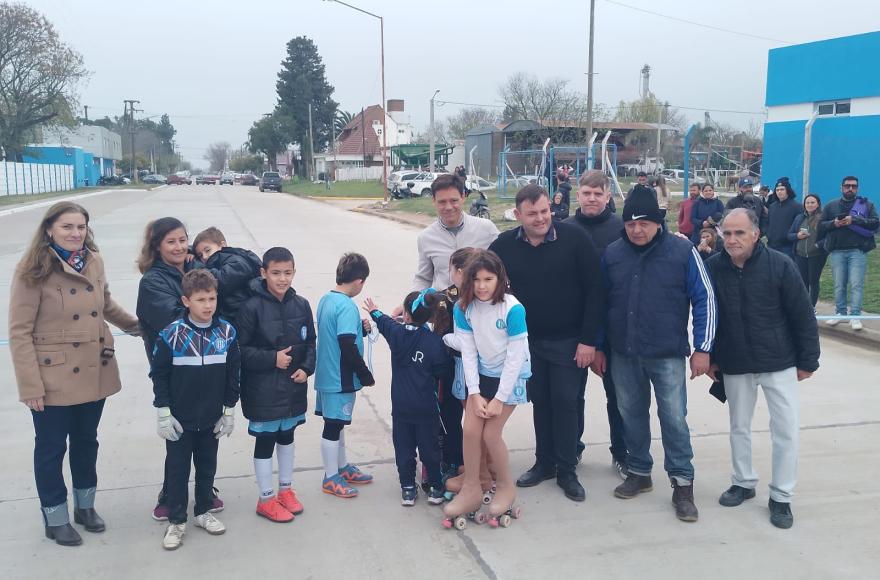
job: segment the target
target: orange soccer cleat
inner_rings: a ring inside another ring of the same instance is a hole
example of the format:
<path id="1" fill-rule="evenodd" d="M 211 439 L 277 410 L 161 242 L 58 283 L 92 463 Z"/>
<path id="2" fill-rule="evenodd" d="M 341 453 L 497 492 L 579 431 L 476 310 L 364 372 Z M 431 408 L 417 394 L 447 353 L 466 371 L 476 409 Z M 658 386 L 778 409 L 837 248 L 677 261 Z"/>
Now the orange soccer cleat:
<path id="1" fill-rule="evenodd" d="M 298 515 L 302 513 L 304 509 L 303 505 L 301 504 L 292 488 L 286 488 L 279 491 L 277 497 L 278 502 L 285 508 L 294 515 Z"/>

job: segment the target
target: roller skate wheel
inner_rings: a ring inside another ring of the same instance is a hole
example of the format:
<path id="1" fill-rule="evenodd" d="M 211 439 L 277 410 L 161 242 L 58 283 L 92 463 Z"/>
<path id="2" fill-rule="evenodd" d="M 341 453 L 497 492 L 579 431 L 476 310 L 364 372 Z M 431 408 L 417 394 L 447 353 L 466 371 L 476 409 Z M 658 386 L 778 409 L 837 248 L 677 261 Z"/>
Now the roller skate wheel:
<path id="1" fill-rule="evenodd" d="M 498 523 L 502 528 L 506 528 L 510 526 L 512 519 L 511 521 L 511 516 L 510 516 L 506 514 L 502 514 L 498 519 Z"/>
<path id="2" fill-rule="evenodd" d="M 446 491 L 444 494 L 444 499 L 447 501 L 451 501 L 455 496 L 455 494 L 454 493 L 450 491 Z"/>
<path id="3" fill-rule="evenodd" d="M 494 494 L 496 493 L 497 489 L 497 487 L 494 481 L 490 489 L 489 493 Z"/>
<path id="4" fill-rule="evenodd" d="M 482 502 L 485 506 L 486 505 L 490 504 L 492 499 L 492 495 L 488 493 L 485 493 L 482 498 Z"/>
<path id="5" fill-rule="evenodd" d="M 483 524 L 487 522 L 488 518 L 487 514 L 483 512 L 477 512 L 473 518 L 476 524 Z"/>
<path id="6" fill-rule="evenodd" d="M 488 522 L 489 526 L 493 528 L 497 528 L 499 525 L 499 521 L 497 517 L 489 517 Z"/>
<path id="7" fill-rule="evenodd" d="M 453 521 L 449 518 L 445 518 L 442 522 L 442 526 L 447 529 L 452 529 L 453 525 Z"/>
<path id="8" fill-rule="evenodd" d="M 454 527 L 458 530 L 462 530 L 466 529 L 467 525 L 467 519 L 462 516 L 457 516 L 454 521 Z"/>
<path id="9" fill-rule="evenodd" d="M 510 515 L 515 519 L 519 519 L 522 515 L 522 508 L 519 506 L 515 506 L 517 507 L 512 508 Z"/>

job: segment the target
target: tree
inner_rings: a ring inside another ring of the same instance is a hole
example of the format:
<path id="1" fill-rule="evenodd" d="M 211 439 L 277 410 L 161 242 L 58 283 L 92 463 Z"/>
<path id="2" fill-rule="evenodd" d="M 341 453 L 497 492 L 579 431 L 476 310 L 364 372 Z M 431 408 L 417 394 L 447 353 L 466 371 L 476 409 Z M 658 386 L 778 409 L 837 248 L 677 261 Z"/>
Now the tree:
<path id="1" fill-rule="evenodd" d="M 160 122 L 156 125 L 155 132 L 160 141 L 169 151 L 173 152 L 173 146 L 172 141 L 174 136 L 177 132 L 171 123 L 168 114 L 163 114 L 160 119 Z"/>
<path id="2" fill-rule="evenodd" d="M 435 119 L 434 127 L 435 133 L 435 143 L 446 143 L 449 139 L 449 133 L 447 124 L 444 121 Z M 428 125 L 423 132 L 421 131 L 413 135 L 412 139 L 412 143 L 423 144 L 428 144 L 430 141 L 430 128 Z"/>
<path id="3" fill-rule="evenodd" d="M 225 169 L 230 156 L 231 148 L 230 144 L 226 142 L 216 142 L 208 145 L 204 159 L 207 160 L 212 171 L 221 171 Z"/>
<path id="4" fill-rule="evenodd" d="M 334 89 L 325 78 L 325 67 L 313 41 L 306 36 L 293 38 L 287 45 L 287 56 L 283 62 L 276 85 L 278 100 L 276 111 L 284 121 L 283 125 L 288 143 L 299 143 L 304 154 L 310 157 L 314 153 L 309 150 L 309 105 L 311 105 L 314 146 L 319 150 L 326 148 L 332 137 L 332 130 L 338 105 L 331 97 Z"/>
<path id="5" fill-rule="evenodd" d="M 18 158 L 26 143 L 38 127 L 45 124 L 72 123 L 77 96 L 75 91 L 77 84 L 88 76 L 80 54 L 61 41 L 53 25 L 41 14 L 23 4 L 4 3 L 0 4 L 0 144 L 7 157 Z"/>
<path id="6" fill-rule="evenodd" d="M 286 122 L 277 113 L 257 120 L 248 131 L 248 150 L 252 153 L 261 153 L 267 157 L 271 168 L 276 169 L 276 155 L 286 149 L 288 142 L 285 129 Z"/>
<path id="7" fill-rule="evenodd" d="M 479 107 L 468 107 L 462 109 L 454 115 L 446 119 L 446 135 L 451 139 L 465 139 L 467 132 L 477 127 L 487 125 L 493 125 L 498 121 L 500 116 L 497 112 L 490 109 Z"/>
<path id="8" fill-rule="evenodd" d="M 250 172 L 258 175 L 263 169 L 264 163 L 262 155 L 245 155 L 236 157 L 230 160 L 229 165 L 230 170 L 241 173 Z"/>
<path id="9" fill-rule="evenodd" d="M 564 79 L 548 79 L 543 81 L 530 74 L 519 72 L 509 77 L 498 91 L 505 105 L 503 116 L 506 120 L 559 121 L 580 121 L 584 116 L 585 100 L 579 93 L 568 90 L 568 81 Z"/>
<path id="10" fill-rule="evenodd" d="M 339 110 L 341 111 L 338 111 L 334 120 L 334 127 L 336 134 L 341 133 L 345 127 L 351 122 L 354 116 L 351 112 Z"/>

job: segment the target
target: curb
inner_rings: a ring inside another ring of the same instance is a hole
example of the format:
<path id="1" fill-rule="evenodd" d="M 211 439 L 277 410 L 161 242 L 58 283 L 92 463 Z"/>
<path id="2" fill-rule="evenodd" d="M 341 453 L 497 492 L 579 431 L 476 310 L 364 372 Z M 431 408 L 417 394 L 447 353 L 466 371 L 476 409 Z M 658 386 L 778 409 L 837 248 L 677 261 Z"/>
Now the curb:
<path id="1" fill-rule="evenodd" d="M 427 224 L 414 219 L 403 216 L 399 214 L 388 214 L 367 208 L 359 207 L 348 210 L 350 211 L 384 219 L 407 225 L 423 228 L 427 227 Z"/>
<path id="2" fill-rule="evenodd" d="M 847 344 L 872 350 L 880 350 L 880 332 L 866 327 L 857 332 L 849 329 L 848 325 L 844 328 L 834 327 L 830 327 L 824 324 L 824 321 L 819 321 L 819 335 L 838 340 Z M 847 323 L 841 322 L 841 326 Z"/>

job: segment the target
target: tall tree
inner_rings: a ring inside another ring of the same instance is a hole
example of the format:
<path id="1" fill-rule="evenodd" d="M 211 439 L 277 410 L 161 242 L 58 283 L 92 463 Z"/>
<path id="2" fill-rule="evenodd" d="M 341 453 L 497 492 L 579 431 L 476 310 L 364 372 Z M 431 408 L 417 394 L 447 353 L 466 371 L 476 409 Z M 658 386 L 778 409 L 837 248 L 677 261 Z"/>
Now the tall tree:
<path id="1" fill-rule="evenodd" d="M 81 55 L 62 41 L 51 23 L 42 15 L 25 4 L 0 3 L 0 145 L 8 158 L 18 158 L 25 144 L 38 126 L 63 122 L 72 123 L 76 102 L 76 85 L 88 76 Z"/>
<path id="2" fill-rule="evenodd" d="M 248 131 L 248 150 L 253 153 L 261 153 L 267 157 L 271 169 L 276 169 L 276 155 L 286 149 L 288 142 L 285 132 L 285 122 L 277 113 L 257 120 Z"/>
<path id="3" fill-rule="evenodd" d="M 506 120 L 561 121 L 579 121 L 584 117 L 585 99 L 577 92 L 569 90 L 567 80 L 558 78 L 542 80 L 531 74 L 519 72 L 512 75 L 500 86 L 499 93 L 505 105 L 503 116 Z"/>
<path id="4" fill-rule="evenodd" d="M 314 153 L 308 149 L 309 107 L 311 103 L 314 146 L 316 151 L 325 149 L 332 138 L 332 129 L 338 105 L 332 98 L 334 89 L 325 78 L 325 67 L 313 41 L 306 36 L 293 38 L 287 45 L 287 56 L 283 62 L 276 85 L 278 97 L 277 111 L 286 122 L 287 141 L 291 143 L 299 143 L 303 152 L 310 157 Z"/>
<path id="5" fill-rule="evenodd" d="M 225 168 L 231 152 L 231 147 L 229 143 L 225 142 L 216 142 L 209 145 L 206 151 L 204 158 L 209 162 L 210 170 L 215 171 L 221 171 Z"/>
<path id="6" fill-rule="evenodd" d="M 497 112 L 487 108 L 479 107 L 468 107 L 462 109 L 454 115 L 446 119 L 446 135 L 452 139 L 464 139 L 468 131 L 477 127 L 487 125 L 493 125 L 501 118 Z"/>
<path id="7" fill-rule="evenodd" d="M 160 119 L 160 121 L 156 126 L 155 132 L 163 146 L 168 152 L 173 152 L 173 147 L 172 143 L 174 136 L 177 132 L 173 125 L 171 123 L 168 114 L 163 114 Z"/>
<path id="8" fill-rule="evenodd" d="M 335 131 L 337 135 L 342 132 L 346 125 L 351 122 L 354 117 L 352 113 L 347 111 L 339 110 L 336 115 L 334 121 L 334 125 Z"/>

